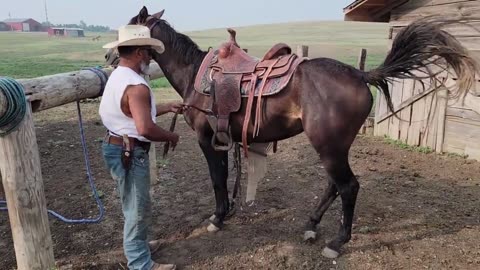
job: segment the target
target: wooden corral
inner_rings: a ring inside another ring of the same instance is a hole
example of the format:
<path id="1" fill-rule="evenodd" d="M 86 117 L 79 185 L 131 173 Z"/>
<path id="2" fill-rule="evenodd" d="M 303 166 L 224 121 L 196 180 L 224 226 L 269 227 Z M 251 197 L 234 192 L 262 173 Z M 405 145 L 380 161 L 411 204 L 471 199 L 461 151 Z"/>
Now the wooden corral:
<path id="1" fill-rule="evenodd" d="M 437 152 L 450 152 L 468 156 L 475 159 L 480 159 L 480 94 L 480 81 L 477 80 L 475 87 L 471 89 L 464 102 L 449 98 L 447 88 L 434 91 L 427 85 L 423 88 L 420 82 L 411 80 L 404 80 L 394 83 L 391 87 L 391 94 L 395 111 L 399 117 L 394 117 L 392 113 L 388 111 L 385 99 L 379 92 L 375 105 L 375 129 L 374 134 L 378 136 L 385 136 L 416 146 L 428 147 Z M 344 9 L 346 20 L 352 20 L 382 22 L 389 22 L 390 26 L 388 37 L 392 41 L 400 30 L 415 20 L 430 15 L 442 15 L 456 18 L 461 20 L 462 24 L 455 24 L 444 29 L 456 37 L 469 51 L 472 56 L 480 62 L 480 0 L 417 0 L 413 1 L 379 0 L 358 0 Z M 452 84 L 456 78 L 445 76 L 444 80 L 446 85 Z"/>

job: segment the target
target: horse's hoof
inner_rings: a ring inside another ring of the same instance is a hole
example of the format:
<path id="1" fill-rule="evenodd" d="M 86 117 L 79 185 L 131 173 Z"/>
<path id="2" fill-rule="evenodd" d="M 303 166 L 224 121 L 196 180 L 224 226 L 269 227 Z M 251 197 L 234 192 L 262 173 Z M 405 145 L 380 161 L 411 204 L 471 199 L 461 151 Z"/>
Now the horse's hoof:
<path id="1" fill-rule="evenodd" d="M 237 209 L 236 204 L 234 201 L 230 204 L 229 210 L 226 214 L 225 216 L 225 220 L 229 219 L 235 215 Z"/>
<path id="2" fill-rule="evenodd" d="M 207 231 L 210 232 L 216 232 L 220 230 L 220 228 L 211 223 L 210 223 L 207 228 Z"/>
<path id="3" fill-rule="evenodd" d="M 215 220 L 216 216 L 214 213 L 209 219 L 209 221 L 213 222 Z"/>
<path id="4" fill-rule="evenodd" d="M 338 252 L 334 250 L 329 248 L 330 247 L 325 247 L 322 252 L 322 255 L 327 258 L 333 259 L 338 257 L 339 256 L 339 252 Z"/>
<path id="5" fill-rule="evenodd" d="M 313 242 L 316 238 L 316 232 L 312 231 L 308 230 L 310 231 L 305 231 L 304 236 L 304 241 L 309 242 Z"/>

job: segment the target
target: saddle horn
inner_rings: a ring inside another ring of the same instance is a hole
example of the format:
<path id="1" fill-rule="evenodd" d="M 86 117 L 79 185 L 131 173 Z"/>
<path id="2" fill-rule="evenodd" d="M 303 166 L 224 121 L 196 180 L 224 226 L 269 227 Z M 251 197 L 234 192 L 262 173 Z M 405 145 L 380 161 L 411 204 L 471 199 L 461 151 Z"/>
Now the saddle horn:
<path id="1" fill-rule="evenodd" d="M 237 42 L 236 39 L 236 31 L 234 29 L 230 28 L 227 29 L 227 30 L 230 34 L 230 42 L 232 43 L 236 46 L 240 48 L 240 47 Z"/>

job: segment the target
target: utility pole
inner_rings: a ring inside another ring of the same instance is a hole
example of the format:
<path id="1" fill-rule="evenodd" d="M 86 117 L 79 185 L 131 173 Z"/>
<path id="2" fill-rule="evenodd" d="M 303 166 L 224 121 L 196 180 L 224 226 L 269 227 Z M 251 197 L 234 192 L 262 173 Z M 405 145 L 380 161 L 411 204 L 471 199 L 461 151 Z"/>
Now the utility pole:
<path id="1" fill-rule="evenodd" d="M 44 0 L 45 13 L 47 26 L 48 28 L 50 25 L 48 18 L 47 6 L 47 2 L 48 1 Z"/>

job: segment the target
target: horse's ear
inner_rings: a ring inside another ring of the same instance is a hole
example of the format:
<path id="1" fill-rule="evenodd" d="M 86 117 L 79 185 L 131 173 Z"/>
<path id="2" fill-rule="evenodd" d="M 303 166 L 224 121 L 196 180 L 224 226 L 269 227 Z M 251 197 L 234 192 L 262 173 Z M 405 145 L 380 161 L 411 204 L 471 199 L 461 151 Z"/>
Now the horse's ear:
<path id="1" fill-rule="evenodd" d="M 163 9 L 163 10 L 159 12 L 152 15 L 154 17 L 158 19 L 160 19 L 164 13 L 165 11 L 165 9 Z"/>
<path id="2" fill-rule="evenodd" d="M 137 17 L 137 24 L 144 24 L 146 21 L 148 17 L 148 11 L 146 7 L 144 5 L 143 7 L 140 11 Z"/>

